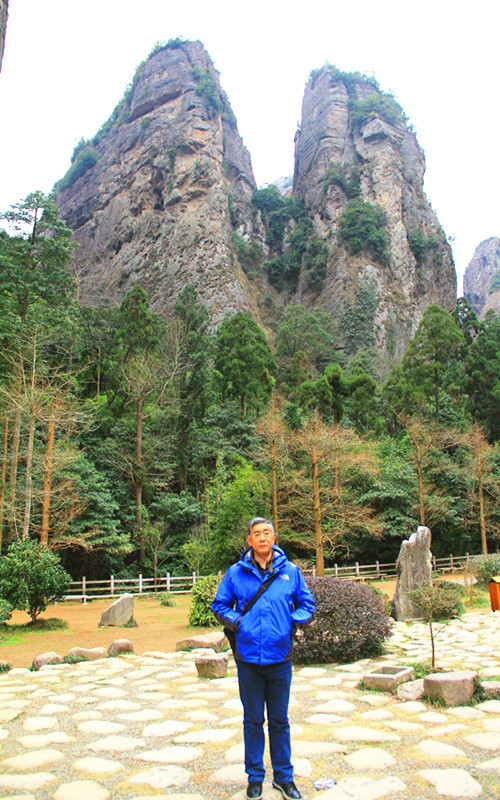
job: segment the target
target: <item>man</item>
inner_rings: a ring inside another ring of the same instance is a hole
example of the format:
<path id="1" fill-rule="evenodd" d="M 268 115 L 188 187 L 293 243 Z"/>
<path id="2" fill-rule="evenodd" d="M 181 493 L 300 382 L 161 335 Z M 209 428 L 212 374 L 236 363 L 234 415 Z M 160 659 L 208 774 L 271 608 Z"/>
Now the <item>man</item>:
<path id="1" fill-rule="evenodd" d="M 299 569 L 287 559 L 282 549 L 275 545 L 275 535 L 272 523 L 264 517 L 255 517 L 249 523 L 247 541 L 249 549 L 244 552 L 238 562 L 230 567 L 223 578 L 212 605 L 215 616 L 224 626 L 235 633 L 234 654 L 237 666 L 240 697 L 244 711 L 245 770 L 248 777 L 247 800 L 260 800 L 265 772 L 263 764 L 264 742 L 264 705 L 267 709 L 271 761 L 273 769 L 273 787 L 281 792 L 285 800 L 300 800 L 301 796 L 293 780 L 288 710 L 292 670 L 291 660 L 293 635 L 296 627 L 311 621 L 315 608 L 314 600 Z M 272 581 L 245 614 L 245 609 L 264 582 L 273 577 Z"/>

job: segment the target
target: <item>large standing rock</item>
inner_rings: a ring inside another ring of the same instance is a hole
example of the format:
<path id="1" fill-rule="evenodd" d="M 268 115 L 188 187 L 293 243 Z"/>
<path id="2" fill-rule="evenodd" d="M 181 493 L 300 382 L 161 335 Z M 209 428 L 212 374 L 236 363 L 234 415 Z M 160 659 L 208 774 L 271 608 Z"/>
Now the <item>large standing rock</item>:
<path id="1" fill-rule="evenodd" d="M 437 673 L 429 675 L 424 678 L 424 691 L 426 695 L 434 699 L 442 700 L 446 706 L 456 706 L 463 705 L 471 700 L 474 692 L 474 683 L 478 673 L 468 670 L 462 670 L 446 673 Z"/>
<path id="2" fill-rule="evenodd" d="M 195 659 L 195 663 L 197 671 L 199 677 L 204 677 L 212 679 L 225 677 L 227 672 L 228 664 L 228 656 L 223 654 L 214 654 L 209 656 L 202 656 Z"/>
<path id="3" fill-rule="evenodd" d="M 134 599 L 132 594 L 125 594 L 121 596 L 102 613 L 99 626 L 122 626 L 132 621 L 134 612 Z"/>
<path id="4" fill-rule="evenodd" d="M 415 619 L 421 617 L 421 613 L 411 600 L 409 596 L 411 592 L 423 586 L 428 586 L 432 585 L 431 575 L 432 571 L 432 555 L 430 550 L 431 532 L 427 527 L 419 526 L 416 533 L 412 534 L 409 539 L 402 543 L 396 566 L 398 576 L 394 599 L 395 619 L 401 620 Z"/>

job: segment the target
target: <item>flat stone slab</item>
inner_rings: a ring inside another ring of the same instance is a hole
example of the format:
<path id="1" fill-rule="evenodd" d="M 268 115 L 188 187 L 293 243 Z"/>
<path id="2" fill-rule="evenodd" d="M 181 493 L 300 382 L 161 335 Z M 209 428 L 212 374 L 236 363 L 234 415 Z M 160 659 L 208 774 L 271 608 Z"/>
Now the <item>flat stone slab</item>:
<path id="1" fill-rule="evenodd" d="M 88 757 L 79 759 L 72 764 L 72 768 L 80 772 L 84 772 L 95 775 L 105 775 L 112 774 L 124 770 L 124 765 L 118 760 L 95 757 Z"/>
<path id="2" fill-rule="evenodd" d="M 111 796 L 109 791 L 98 783 L 93 781 L 80 780 L 70 782 L 61 784 L 53 795 L 54 800 L 74 800 L 79 797 L 83 797 L 87 800 L 108 800 Z"/>
<path id="3" fill-rule="evenodd" d="M 56 774 L 43 772 L 39 772 L 35 774 L 26 774 L 14 775 L 6 774 L 0 775 L 0 788 L 18 791 L 35 791 L 39 789 L 57 778 Z"/>
<path id="4" fill-rule="evenodd" d="M 133 619 L 134 609 L 134 598 L 132 594 L 123 594 L 106 609 L 101 615 L 99 627 L 116 626 L 121 626 L 127 624 Z"/>
<path id="5" fill-rule="evenodd" d="M 468 743 L 480 749 L 493 751 L 500 750 L 500 733 L 475 733 L 464 737 L 464 740 Z"/>
<path id="6" fill-rule="evenodd" d="M 434 786 L 438 794 L 450 797 L 471 798 L 479 797 L 483 791 L 481 784 L 474 779 L 466 770 L 460 769 L 430 769 L 419 771 L 419 775 Z"/>
<path id="7" fill-rule="evenodd" d="M 129 783 L 136 784 L 144 784 L 149 786 L 154 789 L 163 789 L 172 786 L 185 785 L 189 780 L 192 773 L 184 768 L 176 766 L 170 766 L 168 767 L 156 767 L 150 770 L 142 772 L 128 779 Z"/>
<path id="8" fill-rule="evenodd" d="M 417 747 L 421 754 L 427 758 L 429 757 L 433 759 L 449 759 L 464 758 L 466 757 L 466 753 L 458 747 L 433 739 L 428 739 L 420 742 Z"/>
<path id="9" fill-rule="evenodd" d="M 393 766 L 396 762 L 395 758 L 387 751 L 380 748 L 362 748 L 348 755 L 344 756 L 344 760 L 355 770 L 387 769 Z"/>
<path id="10" fill-rule="evenodd" d="M 188 763 L 200 759 L 204 752 L 203 748 L 197 747 L 191 747 L 180 745 L 169 745 L 161 749 L 144 751 L 136 755 L 137 760 L 174 764 Z"/>
<path id="11" fill-rule="evenodd" d="M 356 741 L 379 742 L 391 741 L 393 742 L 400 741 L 401 737 L 375 728 L 369 728 L 354 725 L 342 727 L 332 730 L 331 734 L 334 739 L 341 741 Z"/>

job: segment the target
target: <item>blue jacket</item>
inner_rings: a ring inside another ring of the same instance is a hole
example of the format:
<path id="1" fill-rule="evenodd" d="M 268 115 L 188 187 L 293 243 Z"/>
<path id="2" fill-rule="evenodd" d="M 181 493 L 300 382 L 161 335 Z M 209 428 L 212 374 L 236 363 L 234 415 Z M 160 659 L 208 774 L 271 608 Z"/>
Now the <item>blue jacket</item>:
<path id="1" fill-rule="evenodd" d="M 223 578 L 212 604 L 212 609 L 219 622 L 236 633 L 235 658 L 255 664 L 266 664 L 282 662 L 291 658 L 292 642 L 295 627 L 311 621 L 315 608 L 314 599 L 299 569 L 287 559 L 282 549 L 274 545 L 273 572 L 278 572 L 278 576 L 258 599 L 247 614 L 242 617 L 242 611 L 269 575 L 269 570 L 263 576 L 256 565 L 252 563 L 250 549 L 244 552 L 238 562 L 229 568 Z"/>

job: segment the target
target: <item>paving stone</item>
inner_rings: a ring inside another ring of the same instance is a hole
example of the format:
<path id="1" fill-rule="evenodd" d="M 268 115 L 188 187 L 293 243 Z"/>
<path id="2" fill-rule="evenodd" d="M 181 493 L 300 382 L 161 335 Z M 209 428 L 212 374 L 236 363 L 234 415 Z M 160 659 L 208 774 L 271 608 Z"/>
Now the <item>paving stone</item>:
<path id="1" fill-rule="evenodd" d="M 424 703 L 417 701 L 407 701 L 407 702 L 400 703 L 398 707 L 400 711 L 411 714 L 424 713 L 428 710 Z"/>
<path id="2" fill-rule="evenodd" d="M 72 715 L 72 719 L 77 722 L 81 722 L 89 720 L 97 720 L 103 718 L 103 713 L 99 711 L 95 710 L 86 711 L 78 712 Z"/>
<path id="3" fill-rule="evenodd" d="M 297 756 L 302 757 L 313 758 L 317 756 L 328 755 L 334 753 L 345 753 L 347 749 L 343 746 L 333 742 L 315 741 L 311 741 L 296 739 L 292 739 L 292 753 L 293 757 Z"/>
<path id="4" fill-rule="evenodd" d="M 124 770 L 124 764 L 117 760 L 108 759 L 96 757 L 86 757 L 77 760 L 72 764 L 72 768 L 78 771 L 96 775 L 102 774 L 103 775 L 112 774 Z"/>
<path id="5" fill-rule="evenodd" d="M 23 728 L 27 731 L 34 731 L 45 730 L 58 726 L 58 721 L 56 717 L 39 716 L 41 717 L 30 717 L 26 718 L 23 722 Z"/>
<path id="6" fill-rule="evenodd" d="M 476 708 L 487 713 L 491 713 L 500 714 L 500 700 L 488 700 L 478 704 Z"/>
<path id="7" fill-rule="evenodd" d="M 481 784 L 474 779 L 465 769 L 429 769 L 419 771 L 419 775 L 434 786 L 438 794 L 451 797 L 470 798 L 475 798 L 480 796 L 483 791 Z"/>
<path id="8" fill-rule="evenodd" d="M 83 797 L 87 800 L 108 800 L 111 796 L 109 791 L 104 787 L 93 781 L 81 780 L 61 784 L 53 795 L 53 800 L 74 800 L 78 797 Z"/>
<path id="9" fill-rule="evenodd" d="M 143 741 L 136 738 L 116 735 L 109 736 L 87 745 L 88 748 L 96 752 L 125 752 L 130 751 L 138 747 L 143 747 L 145 743 Z"/>
<path id="10" fill-rule="evenodd" d="M 477 707 L 455 707 L 449 709 L 448 713 L 462 718 L 470 720 L 477 719 L 484 716 L 484 713 Z"/>
<path id="11" fill-rule="evenodd" d="M 118 718 L 129 722 L 150 722 L 161 719 L 163 718 L 163 714 L 158 710 L 147 708 L 149 709 L 143 709 L 139 711 L 123 713 L 117 715 Z"/>
<path id="12" fill-rule="evenodd" d="M 74 737 L 70 736 L 64 732 L 60 731 L 56 731 L 46 734 L 33 734 L 19 737 L 17 740 L 24 748 L 42 748 L 48 745 L 55 744 L 66 744 L 75 741 Z"/>
<path id="13" fill-rule="evenodd" d="M 0 723 L 7 723 L 17 718 L 21 713 L 19 709 L 11 708 L 0 708 Z"/>
<path id="14" fill-rule="evenodd" d="M 388 704 L 392 701 L 392 697 L 382 693 L 373 692 L 369 694 L 364 694 L 357 697 L 357 702 L 362 702 L 367 704 L 373 707 L 378 707 L 383 706 Z"/>
<path id="15" fill-rule="evenodd" d="M 321 800 L 378 800 L 388 795 L 406 790 L 406 784 L 398 778 L 393 776 L 388 776 L 381 779 L 376 780 L 369 778 L 358 777 L 344 778 L 340 779 L 337 786 L 325 791 L 321 792 Z"/>
<path id="16" fill-rule="evenodd" d="M 364 712 L 359 715 L 361 719 L 372 721 L 384 721 L 393 718 L 394 714 L 390 711 L 386 709 L 373 709 L 369 711 Z"/>
<path id="17" fill-rule="evenodd" d="M 344 756 L 344 760 L 354 769 L 359 770 L 370 769 L 384 769 L 393 766 L 396 762 L 395 758 L 387 751 L 381 748 L 362 748 L 348 755 Z"/>
<path id="18" fill-rule="evenodd" d="M 167 767 L 156 767 L 150 770 L 142 772 L 128 779 L 129 783 L 136 784 L 145 784 L 154 789 L 161 789 L 173 786 L 177 786 L 186 784 L 191 776 L 191 772 L 181 767 L 175 766 Z"/>
<path id="19" fill-rule="evenodd" d="M 438 712 L 432 711 L 428 711 L 418 715 L 418 719 L 424 722 L 434 724 L 440 724 L 445 723 L 449 720 L 446 715 Z"/>
<path id="20" fill-rule="evenodd" d="M 306 722 L 312 724 L 317 724 L 330 725 L 335 724 L 341 722 L 345 722 L 345 717 L 333 714 L 316 713 L 309 716 L 305 719 Z"/>
<path id="21" fill-rule="evenodd" d="M 179 745 L 169 745 L 161 749 L 144 751 L 136 755 L 137 760 L 150 761 L 175 764 L 188 763 L 197 760 L 203 755 L 204 751 L 201 747 L 190 747 Z"/>
<path id="22" fill-rule="evenodd" d="M 236 764 L 232 764 L 221 768 L 211 774 L 209 780 L 219 784 L 237 784 L 246 783 L 246 777 L 243 763 Z"/>
<path id="23" fill-rule="evenodd" d="M 208 711 L 204 710 L 198 710 L 189 712 L 185 715 L 188 720 L 195 722 L 212 722 L 218 719 L 216 715 Z"/>
<path id="24" fill-rule="evenodd" d="M 479 763 L 475 765 L 477 769 L 486 771 L 490 771 L 500 773 L 500 757 L 488 760 Z"/>
<path id="25" fill-rule="evenodd" d="M 141 735 L 145 738 L 152 737 L 163 737 L 185 732 L 192 728 L 192 724 L 188 722 L 184 722 L 173 720 L 168 720 L 170 721 L 152 724 L 145 727 Z"/>
<path id="26" fill-rule="evenodd" d="M 58 750 L 52 749 L 46 749 L 33 751 L 5 759 L 1 762 L 1 766 L 6 769 L 11 769 L 24 771 L 29 770 L 36 770 L 54 763 L 64 758 L 64 754 Z"/>
<path id="27" fill-rule="evenodd" d="M 480 749 L 487 750 L 500 750 L 500 733 L 476 733 L 465 736 L 464 740 L 468 743 Z"/>
<path id="28" fill-rule="evenodd" d="M 43 772 L 39 772 L 35 774 L 30 774 L 12 775 L 8 774 L 0 775 L 0 788 L 12 790 L 26 790 L 30 791 L 39 789 L 57 778 L 56 774 Z"/>
<path id="29" fill-rule="evenodd" d="M 340 714 L 351 713 L 356 710 L 356 704 L 340 699 L 335 699 L 324 703 L 321 706 L 321 713 L 329 713 Z"/>
<path id="30" fill-rule="evenodd" d="M 208 729 L 197 731 L 192 731 L 175 737 L 173 742 L 183 744 L 192 743 L 196 744 L 200 743 L 223 742 L 227 741 L 235 736 L 239 733 L 239 729 L 231 729 L 223 728 L 218 730 Z"/>
<path id="31" fill-rule="evenodd" d="M 119 733 L 125 729 L 125 725 L 104 720 L 90 720 L 79 723 L 78 730 L 85 733 L 104 735 Z"/>
<path id="32" fill-rule="evenodd" d="M 334 739 L 341 741 L 356 741 L 379 742 L 391 741 L 393 742 L 400 741 L 400 736 L 376 729 L 353 725 L 342 727 L 332 730 L 331 734 Z"/>
<path id="33" fill-rule="evenodd" d="M 433 739 L 427 739 L 418 743 L 417 748 L 422 755 L 436 759 L 466 758 L 466 754 L 464 751 L 452 745 Z"/>

